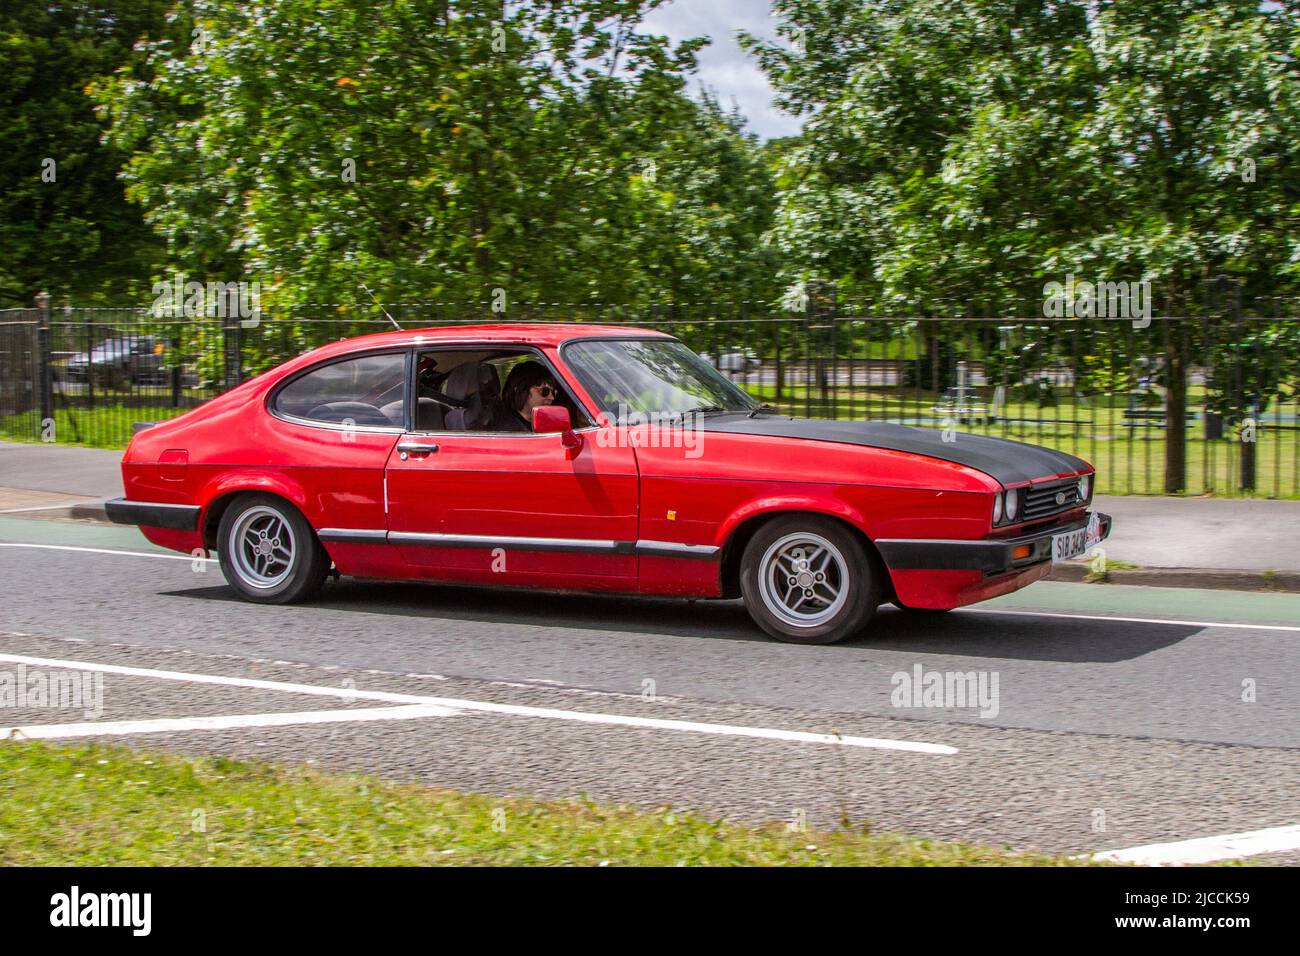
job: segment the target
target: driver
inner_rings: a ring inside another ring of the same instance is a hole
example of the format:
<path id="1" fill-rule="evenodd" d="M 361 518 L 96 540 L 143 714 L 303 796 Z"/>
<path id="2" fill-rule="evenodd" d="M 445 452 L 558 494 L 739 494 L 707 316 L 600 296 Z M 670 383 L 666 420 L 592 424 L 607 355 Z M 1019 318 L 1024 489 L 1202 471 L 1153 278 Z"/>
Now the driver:
<path id="1" fill-rule="evenodd" d="M 532 432 L 532 413 L 535 408 L 554 404 L 559 393 L 556 383 L 549 370 L 542 363 L 532 360 L 527 360 L 516 365 L 509 374 L 502 391 L 502 400 L 495 412 L 490 426 L 493 431 Z"/>

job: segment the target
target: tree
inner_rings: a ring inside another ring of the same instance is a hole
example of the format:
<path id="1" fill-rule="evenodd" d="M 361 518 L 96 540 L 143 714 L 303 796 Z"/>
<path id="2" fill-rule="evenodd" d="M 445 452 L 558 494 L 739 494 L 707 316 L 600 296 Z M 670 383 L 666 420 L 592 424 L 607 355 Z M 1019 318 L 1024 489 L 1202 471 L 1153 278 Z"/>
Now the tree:
<path id="1" fill-rule="evenodd" d="M 1294 292 L 1300 266 L 1300 148 L 1293 134 L 1300 116 L 1296 63 L 1300 32 L 1294 12 L 1244 0 L 1122 0 L 1095 3 L 980 0 L 957 6 L 935 0 L 777 0 L 784 36 L 802 41 L 796 47 L 748 39 L 787 108 L 809 115 L 801 147 L 790 152 L 772 237 L 796 269 L 812 269 L 888 307 L 960 315 L 1009 313 L 1025 302 L 1041 304 L 1043 283 L 1073 274 L 1093 280 L 1150 281 L 1164 315 L 1185 316 L 1199 306 L 1202 280 L 1220 272 L 1242 276 L 1248 295 L 1267 296 Z M 1182 422 L 1185 356 L 1170 335 L 1168 420 Z M 1184 486 L 1182 428 L 1168 428 L 1166 490 Z"/>
<path id="2" fill-rule="evenodd" d="M 506 5 L 480 0 L 447 4 L 424 0 L 378 5 L 339 0 L 284 0 L 273 5 L 245 6 L 196 0 L 190 8 L 196 41 L 185 46 L 169 38 L 149 46 L 151 76 L 125 74 L 101 92 L 115 144 L 131 153 L 126 172 L 130 194 L 167 242 L 170 264 L 197 279 L 261 281 L 264 303 L 355 302 L 363 280 L 393 300 L 489 301 L 501 289 L 506 301 L 630 302 L 715 279 L 763 275 L 748 252 L 769 224 L 763 216 L 764 169 L 735 121 L 684 96 L 684 80 L 702 40 L 677 45 L 636 31 L 641 16 L 659 0 L 532 0 Z"/>
<path id="3" fill-rule="evenodd" d="M 84 89 L 94 79 L 143 60 L 132 46 L 140 36 L 160 36 L 166 29 L 166 0 L 116 0 L 112 3 L 89 0 L 9 0 L 0 11 L 0 49 L 3 53 L 3 81 L 0 85 L 0 251 L 0 305 L 31 306 L 33 293 L 46 290 L 57 300 L 74 295 L 80 302 L 103 301 L 139 291 L 161 253 L 161 245 L 144 223 L 139 210 L 128 203 L 117 175 L 123 159 L 118 149 L 100 142 L 103 128 Z"/>

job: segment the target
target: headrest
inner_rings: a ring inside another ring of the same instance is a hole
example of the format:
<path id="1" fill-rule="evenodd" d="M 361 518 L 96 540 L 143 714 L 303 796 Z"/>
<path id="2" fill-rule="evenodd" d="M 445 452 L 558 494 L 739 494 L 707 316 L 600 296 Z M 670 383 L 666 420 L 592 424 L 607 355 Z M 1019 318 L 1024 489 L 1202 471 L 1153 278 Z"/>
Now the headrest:
<path id="1" fill-rule="evenodd" d="M 501 389 L 499 374 L 496 368 L 490 364 L 482 363 L 479 367 L 479 393 L 485 399 L 495 399 L 500 397 Z"/>
<path id="2" fill-rule="evenodd" d="M 448 376 L 444 387 L 445 395 L 454 400 L 464 400 L 477 393 L 479 389 L 480 379 L 480 363 L 476 361 L 470 361 L 462 364 L 453 369 Z"/>

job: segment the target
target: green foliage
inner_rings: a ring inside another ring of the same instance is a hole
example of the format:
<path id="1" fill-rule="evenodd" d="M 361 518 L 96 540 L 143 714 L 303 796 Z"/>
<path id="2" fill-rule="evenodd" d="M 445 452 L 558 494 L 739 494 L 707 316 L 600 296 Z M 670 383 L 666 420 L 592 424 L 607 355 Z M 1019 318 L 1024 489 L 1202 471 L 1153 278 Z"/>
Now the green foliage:
<path id="1" fill-rule="evenodd" d="M 172 37 L 147 44 L 148 72 L 123 74 L 100 93 L 113 144 L 131 155 L 124 172 L 130 194 L 168 245 L 169 263 L 191 278 L 260 281 L 265 303 L 355 302 L 363 280 L 389 300 L 488 300 L 499 287 L 511 301 L 636 302 L 660 293 L 696 298 L 772 281 L 775 266 L 757 240 L 769 225 L 774 189 L 756 145 L 740 132 L 740 119 L 684 95 L 700 39 L 677 45 L 634 29 L 657 0 L 537 0 L 505 6 L 485 0 L 448 4 L 423 0 L 377 5 L 337 0 L 291 0 L 257 7 L 196 0 L 182 8 L 185 42 Z"/>
<path id="2" fill-rule="evenodd" d="M 886 307 L 957 315 L 1034 313 L 1041 307 L 1043 283 L 1071 272 L 1090 279 L 1149 280 L 1165 314 L 1181 315 L 1201 300 L 1201 280 L 1220 272 L 1245 277 L 1247 297 L 1294 293 L 1300 268 L 1300 148 L 1294 135 L 1300 115 L 1295 59 L 1300 33 L 1294 12 L 1249 0 L 1117 0 L 1101 4 L 979 0 L 957 5 L 939 0 L 776 0 L 784 37 L 803 41 L 793 46 L 748 38 L 785 106 L 808 116 L 801 144 L 782 151 L 781 201 L 771 238 L 788 262 L 788 275 L 819 274 Z"/>
<path id="3" fill-rule="evenodd" d="M 79 304 L 93 304 L 136 294 L 162 247 L 143 222 L 140 211 L 128 205 L 117 177 L 124 158 L 118 149 L 100 143 L 102 129 L 84 89 L 97 78 L 144 59 L 132 47 L 139 35 L 158 35 L 165 27 L 166 0 L 64 0 L 58 4 L 33 0 L 7 0 L 0 10 L 0 239 L 0 306 L 31 307 L 34 293 L 48 290 L 57 300 L 73 296 Z"/>

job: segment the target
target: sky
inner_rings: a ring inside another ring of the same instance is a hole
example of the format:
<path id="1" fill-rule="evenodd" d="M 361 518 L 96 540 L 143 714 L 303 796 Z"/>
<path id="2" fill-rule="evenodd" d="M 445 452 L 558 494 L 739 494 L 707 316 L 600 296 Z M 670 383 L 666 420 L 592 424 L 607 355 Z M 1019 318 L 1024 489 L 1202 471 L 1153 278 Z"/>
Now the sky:
<path id="1" fill-rule="evenodd" d="M 698 90 L 701 84 L 714 89 L 723 108 L 729 109 L 734 100 L 748 121 L 748 128 L 764 139 L 798 133 L 800 120 L 778 110 L 772 102 L 773 92 L 756 62 L 736 41 L 736 31 L 744 30 L 759 36 L 775 38 L 776 21 L 771 14 L 770 0 L 670 0 L 645 18 L 643 28 L 645 32 L 664 35 L 677 42 L 697 35 L 709 37 L 713 41 L 698 54 L 699 70 L 692 83 L 692 90 Z"/>

